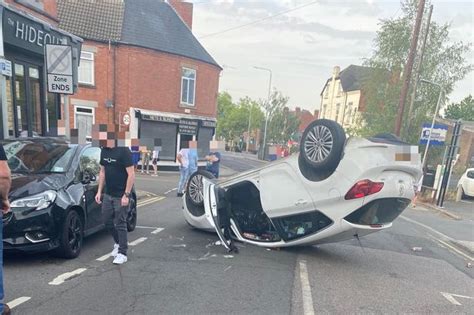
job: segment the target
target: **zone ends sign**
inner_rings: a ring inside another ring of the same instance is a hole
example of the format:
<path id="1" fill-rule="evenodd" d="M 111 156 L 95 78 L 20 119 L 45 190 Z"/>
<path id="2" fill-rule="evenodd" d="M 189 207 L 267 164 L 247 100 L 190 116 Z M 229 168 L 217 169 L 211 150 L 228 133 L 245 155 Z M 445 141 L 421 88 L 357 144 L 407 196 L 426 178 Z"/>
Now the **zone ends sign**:
<path id="1" fill-rule="evenodd" d="M 72 47 L 65 45 L 56 45 L 48 44 L 45 48 L 46 63 L 48 83 L 48 92 L 62 94 L 74 94 L 73 69 Z"/>

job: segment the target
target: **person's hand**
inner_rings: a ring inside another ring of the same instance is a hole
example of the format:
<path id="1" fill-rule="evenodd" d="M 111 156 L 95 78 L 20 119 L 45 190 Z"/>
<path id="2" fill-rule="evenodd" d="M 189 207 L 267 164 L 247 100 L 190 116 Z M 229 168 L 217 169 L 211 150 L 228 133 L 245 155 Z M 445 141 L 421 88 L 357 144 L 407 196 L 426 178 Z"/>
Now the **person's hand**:
<path id="1" fill-rule="evenodd" d="M 5 214 L 9 212 L 10 210 L 11 212 L 9 200 L 8 199 L 4 200 L 2 198 L 1 203 L 1 207 L 3 214 Z"/>
<path id="2" fill-rule="evenodd" d="M 101 204 L 102 203 L 101 198 L 101 193 L 97 193 L 95 197 L 95 200 L 97 204 Z"/>
<path id="3" fill-rule="evenodd" d="M 128 197 L 124 195 L 121 200 L 121 206 L 124 206 L 122 207 L 128 206 L 129 202 L 129 198 Z"/>

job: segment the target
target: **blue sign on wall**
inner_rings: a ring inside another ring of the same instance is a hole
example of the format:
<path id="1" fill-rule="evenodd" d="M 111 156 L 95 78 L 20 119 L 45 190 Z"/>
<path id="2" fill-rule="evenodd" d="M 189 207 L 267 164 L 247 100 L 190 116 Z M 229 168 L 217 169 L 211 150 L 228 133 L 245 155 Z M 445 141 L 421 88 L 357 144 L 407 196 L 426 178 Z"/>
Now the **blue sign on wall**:
<path id="1" fill-rule="evenodd" d="M 428 141 L 431 132 L 431 134 L 430 145 L 439 146 L 441 146 L 445 144 L 445 142 L 448 130 L 448 126 L 443 124 L 436 124 L 434 125 L 432 131 L 431 128 L 431 123 L 424 123 L 423 126 L 419 144 L 426 145 Z"/>

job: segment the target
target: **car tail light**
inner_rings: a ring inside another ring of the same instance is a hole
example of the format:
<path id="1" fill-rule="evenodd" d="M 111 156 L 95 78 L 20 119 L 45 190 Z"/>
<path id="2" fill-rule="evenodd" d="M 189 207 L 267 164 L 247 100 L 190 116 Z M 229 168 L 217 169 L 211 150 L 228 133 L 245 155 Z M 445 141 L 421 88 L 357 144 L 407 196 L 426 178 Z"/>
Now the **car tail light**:
<path id="1" fill-rule="evenodd" d="M 378 192 L 383 188 L 384 184 L 383 182 L 373 182 L 367 179 L 358 182 L 349 190 L 345 196 L 345 199 L 348 200 L 362 198 L 369 195 L 374 194 Z"/>

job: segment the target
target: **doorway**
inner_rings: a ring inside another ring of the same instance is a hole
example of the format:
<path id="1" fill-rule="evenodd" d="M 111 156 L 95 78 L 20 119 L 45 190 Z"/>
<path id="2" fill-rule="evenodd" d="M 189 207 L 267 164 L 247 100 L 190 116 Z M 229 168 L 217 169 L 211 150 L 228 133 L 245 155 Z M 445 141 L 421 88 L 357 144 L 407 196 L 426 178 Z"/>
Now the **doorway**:
<path id="1" fill-rule="evenodd" d="M 178 151 L 182 149 L 183 147 L 188 148 L 188 143 L 189 141 L 193 141 L 193 135 L 184 134 L 180 134 L 180 144 L 179 149 Z"/>
<path id="2" fill-rule="evenodd" d="M 29 137 L 40 136 L 44 134 L 45 119 L 43 111 L 45 107 L 44 104 L 43 90 L 42 67 L 24 62 L 13 61 L 14 72 L 13 70 L 12 98 L 15 134 L 16 137 Z"/>

